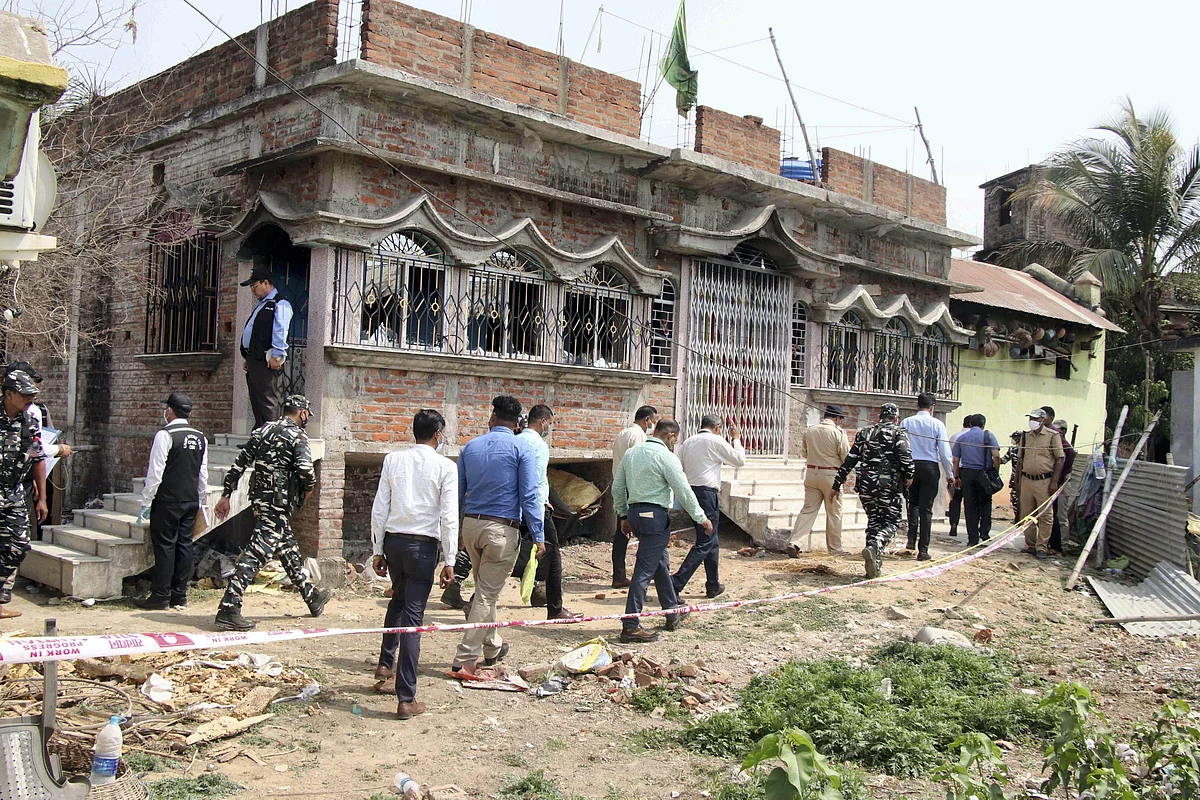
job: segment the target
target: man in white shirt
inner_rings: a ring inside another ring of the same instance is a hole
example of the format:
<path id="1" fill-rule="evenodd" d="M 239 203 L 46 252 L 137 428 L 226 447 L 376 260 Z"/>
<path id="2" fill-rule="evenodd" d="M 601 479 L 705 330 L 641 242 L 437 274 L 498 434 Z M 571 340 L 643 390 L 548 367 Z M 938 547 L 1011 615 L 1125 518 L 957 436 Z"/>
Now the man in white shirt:
<path id="1" fill-rule="evenodd" d="M 443 562 L 439 582 L 443 589 L 453 580 L 453 565 L 458 549 L 459 518 L 458 509 L 458 475 L 455 463 L 435 452 L 442 442 L 445 420 L 437 410 L 423 409 L 416 414 L 413 423 L 414 446 L 388 454 L 384 460 L 371 518 L 375 572 L 392 577 L 392 595 L 385 617 L 385 628 L 420 626 L 437 571 L 439 543 Z M 398 719 L 406 720 L 427 710 L 425 704 L 415 699 L 417 671 L 420 652 L 420 634 L 384 634 L 375 678 L 385 680 L 395 676 Z"/>
<path id="2" fill-rule="evenodd" d="M 918 560 L 931 560 L 929 549 L 931 534 L 933 504 L 942 485 L 940 466 L 945 472 L 948 489 L 952 489 L 954 471 L 948 435 L 944 423 L 933 415 L 936 398 L 932 393 L 924 392 L 917 396 L 918 413 L 902 420 L 901 425 L 908 433 L 911 453 L 915 468 L 915 474 L 907 494 L 908 518 L 908 550 L 918 549 Z"/>
<path id="3" fill-rule="evenodd" d="M 187 585 L 193 569 L 193 534 L 196 518 L 207 498 L 208 486 L 207 442 L 203 433 L 189 425 L 188 418 L 192 408 L 191 400 L 182 393 L 172 392 L 165 402 L 163 414 L 164 427 L 155 434 L 150 454 L 138 523 L 148 523 L 155 556 L 151 592 L 147 597 L 133 601 L 136 607 L 145 610 L 184 609 L 187 603 Z"/>
<path id="4" fill-rule="evenodd" d="M 681 462 L 689 483 L 712 527 L 711 533 L 706 533 L 700 524 L 696 525 L 696 542 L 672 578 L 678 597 L 702 562 L 706 575 L 706 597 L 715 598 L 724 593 L 726 587 L 719 582 L 719 546 L 718 533 L 721 466 L 725 464 L 738 468 L 745 464 L 745 449 L 740 441 L 738 427 L 730 425 L 730 442 L 721 436 L 722 421 L 714 415 L 706 415 L 701 419 L 701 431 L 690 437 L 677 447 L 675 453 Z"/>
<path id="5" fill-rule="evenodd" d="M 634 424 L 620 431 L 614 441 L 612 467 L 614 480 L 621 461 L 627 451 L 635 446 L 646 442 L 648 432 L 653 430 L 659 419 L 659 413 L 655 407 L 643 404 L 635 413 Z M 622 532 L 621 525 L 622 517 L 617 519 L 617 528 L 612 545 L 612 556 L 613 574 L 612 589 L 629 587 L 630 583 L 627 570 L 626 559 L 629 537 Z"/>
<path id="6" fill-rule="evenodd" d="M 550 434 L 553 420 L 553 412 L 547 405 L 537 404 L 530 409 L 525 427 L 517 437 L 526 441 L 534 451 L 538 481 L 537 486 L 538 498 L 544 508 L 543 527 L 546 549 L 542 562 L 547 564 L 546 587 L 547 619 L 567 619 L 581 616 L 563 608 L 562 565 L 560 545 L 555 524 L 553 520 L 548 477 L 549 449 L 546 439 Z"/>

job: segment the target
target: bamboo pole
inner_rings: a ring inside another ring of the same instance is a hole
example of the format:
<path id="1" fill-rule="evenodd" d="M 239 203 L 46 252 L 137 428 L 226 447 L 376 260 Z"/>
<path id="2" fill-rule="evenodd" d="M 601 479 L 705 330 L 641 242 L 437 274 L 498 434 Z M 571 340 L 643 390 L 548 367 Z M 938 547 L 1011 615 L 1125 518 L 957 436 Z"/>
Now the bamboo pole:
<path id="1" fill-rule="evenodd" d="M 1112 485 L 1116 460 L 1119 456 L 1119 447 L 1124 425 L 1129 411 L 1129 406 L 1125 405 L 1122 409 L 1115 429 L 1112 444 L 1112 468 L 1106 463 L 1106 471 L 1103 494 L 1103 499 L 1107 501 Z M 1099 567 L 1103 564 L 1105 551 L 1105 538 L 1103 529 L 1097 538 L 1093 562 L 1093 566 Z"/>

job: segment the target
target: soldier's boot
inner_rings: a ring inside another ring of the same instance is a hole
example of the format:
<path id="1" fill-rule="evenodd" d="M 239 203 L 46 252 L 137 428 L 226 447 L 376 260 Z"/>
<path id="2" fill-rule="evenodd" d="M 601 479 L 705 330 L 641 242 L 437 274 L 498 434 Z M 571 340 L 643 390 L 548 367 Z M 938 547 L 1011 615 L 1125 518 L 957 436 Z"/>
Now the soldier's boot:
<path id="1" fill-rule="evenodd" d="M 461 595 L 461 586 L 458 581 L 454 581 L 445 589 L 441 597 L 441 602 L 451 608 L 458 609 L 464 608 L 466 604 Z"/>
<path id="2" fill-rule="evenodd" d="M 317 589 L 308 605 L 312 617 L 320 617 L 332 595 L 332 590 L 327 588 Z"/>
<path id="3" fill-rule="evenodd" d="M 218 610 L 215 622 L 215 627 L 220 630 L 241 631 L 246 631 L 254 629 L 257 623 L 246 619 L 242 616 L 240 608 L 232 607 L 223 607 Z"/>
<path id="4" fill-rule="evenodd" d="M 869 543 L 862 551 L 866 576 L 869 579 L 878 577 L 880 573 L 881 561 L 879 552 L 876 545 Z"/>

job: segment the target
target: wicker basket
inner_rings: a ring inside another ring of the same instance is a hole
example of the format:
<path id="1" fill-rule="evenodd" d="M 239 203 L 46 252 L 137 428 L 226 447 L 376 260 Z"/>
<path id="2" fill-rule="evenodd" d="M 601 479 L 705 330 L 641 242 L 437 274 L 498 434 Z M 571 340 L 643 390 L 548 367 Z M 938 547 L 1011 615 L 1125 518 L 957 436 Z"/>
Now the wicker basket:
<path id="1" fill-rule="evenodd" d="M 118 762 L 116 780 L 112 783 L 92 788 L 87 796 L 88 800 L 147 800 L 150 796 L 149 790 L 123 759 Z M 77 743 L 54 736 L 48 746 L 50 752 L 59 756 L 61 760 L 64 774 L 68 775 L 89 774 L 93 757 L 91 750 Z"/>

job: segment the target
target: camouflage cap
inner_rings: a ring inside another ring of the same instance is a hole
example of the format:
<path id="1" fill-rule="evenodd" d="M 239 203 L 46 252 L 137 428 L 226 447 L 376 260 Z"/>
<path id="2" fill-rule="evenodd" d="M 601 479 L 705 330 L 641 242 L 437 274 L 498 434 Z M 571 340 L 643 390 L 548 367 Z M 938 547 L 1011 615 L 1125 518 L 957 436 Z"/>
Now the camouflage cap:
<path id="1" fill-rule="evenodd" d="M 17 369 L 7 372 L 2 383 L 2 388 L 6 390 L 13 390 L 25 396 L 33 396 L 39 394 L 39 390 L 35 381 L 26 371 Z"/>
<path id="2" fill-rule="evenodd" d="M 298 394 L 294 394 L 286 397 L 282 404 L 283 409 L 288 410 L 311 410 L 311 406 L 309 401 L 304 395 Z"/>
<path id="3" fill-rule="evenodd" d="M 900 412 L 898 405 L 894 403 L 886 403 L 881 406 L 881 416 L 889 417 L 892 416 L 899 416 Z"/>

